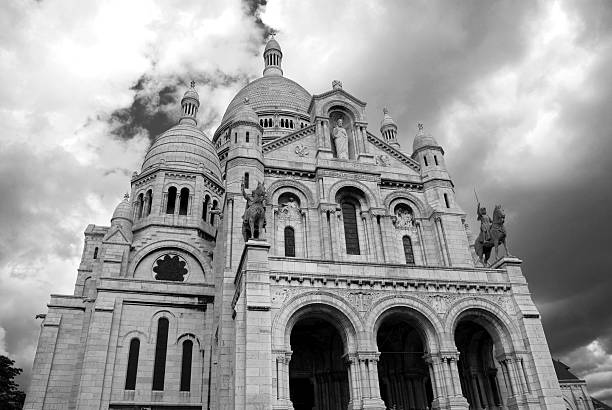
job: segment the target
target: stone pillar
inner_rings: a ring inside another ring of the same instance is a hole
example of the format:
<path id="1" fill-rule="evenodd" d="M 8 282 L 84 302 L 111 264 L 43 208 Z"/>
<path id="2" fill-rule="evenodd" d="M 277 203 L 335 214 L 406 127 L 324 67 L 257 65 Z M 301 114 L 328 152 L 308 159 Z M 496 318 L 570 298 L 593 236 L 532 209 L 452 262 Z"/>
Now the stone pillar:
<path id="1" fill-rule="evenodd" d="M 453 410 L 467 410 L 469 406 L 468 402 L 462 394 L 461 385 L 457 366 L 458 352 L 444 352 L 438 356 L 438 361 L 434 356 L 430 359 L 435 370 L 435 364 L 438 363 L 441 370 L 439 372 L 440 377 L 436 379 L 438 385 L 443 388 L 438 390 L 443 394 L 438 398 L 437 404 L 434 399 L 435 408 Z"/>
<path id="2" fill-rule="evenodd" d="M 438 238 L 440 250 L 441 259 L 442 259 L 443 266 L 450 266 L 450 260 L 449 262 L 446 246 L 446 242 L 442 231 L 441 224 L 441 220 L 440 216 L 434 216 L 434 222 L 436 227 L 436 231 Z"/>
<path id="3" fill-rule="evenodd" d="M 331 252 L 331 239 L 330 228 L 327 217 L 328 213 L 325 209 L 320 209 L 320 234 L 321 242 L 320 242 L 322 257 L 324 260 L 328 260 L 332 259 Z M 329 241 L 328 238 L 328 233 L 329 235 Z"/>
<path id="4" fill-rule="evenodd" d="M 363 352 L 358 354 L 360 365 L 362 372 L 362 389 L 363 393 L 362 402 L 362 409 L 381 410 L 385 410 L 385 406 L 380 396 L 377 364 L 380 353 L 376 352 Z"/>
<path id="5" fill-rule="evenodd" d="M 350 398 L 348 406 L 348 409 L 353 410 L 361 409 L 362 403 L 361 379 L 360 375 L 359 360 L 355 354 L 350 354 L 345 358 L 348 371 L 349 382 L 350 390 Z"/>
<path id="6" fill-rule="evenodd" d="M 422 226 L 421 222 L 419 221 L 415 221 L 415 225 L 417 230 L 417 234 L 419 239 L 419 246 L 421 251 L 422 259 L 424 265 L 428 265 L 427 255 L 426 252 L 425 243 L 423 239 Z"/>
<path id="7" fill-rule="evenodd" d="M 276 382 L 276 392 L 276 399 L 271 409 L 280 410 L 293 410 L 293 406 L 290 399 L 289 388 L 289 365 L 292 353 L 291 351 L 275 351 L 275 356 L 276 376 L 275 374 Z"/>

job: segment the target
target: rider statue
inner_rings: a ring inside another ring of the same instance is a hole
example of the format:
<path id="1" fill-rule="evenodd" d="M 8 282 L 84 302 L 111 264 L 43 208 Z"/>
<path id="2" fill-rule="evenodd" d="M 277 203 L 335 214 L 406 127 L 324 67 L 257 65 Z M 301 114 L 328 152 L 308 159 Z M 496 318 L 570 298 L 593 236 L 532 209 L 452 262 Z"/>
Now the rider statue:
<path id="1" fill-rule="evenodd" d="M 489 257 L 493 248 L 495 249 L 495 260 L 498 260 L 498 246 L 503 244 L 506 257 L 511 257 L 508 249 L 506 232 L 504 224 L 505 220 L 505 213 L 500 205 L 496 205 L 493 214 L 493 218 L 488 216 L 485 208 L 480 206 L 478 201 L 477 210 L 477 218 L 481 223 L 479 235 L 475 242 L 474 247 L 480 263 L 484 266 L 488 266 Z"/>
<path id="2" fill-rule="evenodd" d="M 243 178 L 241 185 L 241 189 L 243 196 L 247 202 L 243 218 L 242 233 L 244 241 L 246 242 L 250 239 L 263 239 L 263 231 L 266 225 L 265 214 L 266 196 L 265 185 L 259 181 L 256 188 L 249 195 L 245 190 Z"/>
<path id="3" fill-rule="evenodd" d="M 486 207 L 480 207 L 480 203 L 478 203 L 477 208 L 477 220 L 481 222 L 480 233 L 478 237 L 478 241 L 482 243 L 484 247 L 492 246 L 491 235 L 492 218 L 487 215 Z"/>

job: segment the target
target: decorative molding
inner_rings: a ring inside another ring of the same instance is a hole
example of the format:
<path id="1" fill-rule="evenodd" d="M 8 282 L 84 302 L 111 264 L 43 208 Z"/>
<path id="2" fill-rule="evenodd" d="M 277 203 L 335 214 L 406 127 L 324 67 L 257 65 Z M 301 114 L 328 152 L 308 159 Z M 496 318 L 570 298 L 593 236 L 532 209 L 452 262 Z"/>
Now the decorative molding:
<path id="1" fill-rule="evenodd" d="M 401 152 L 385 142 L 368 131 L 367 134 L 367 140 L 380 149 L 386 152 L 387 154 L 408 166 L 410 168 L 420 173 L 420 167 L 419 163 Z"/>
<path id="2" fill-rule="evenodd" d="M 342 179 L 354 180 L 380 182 L 380 176 L 375 174 L 371 174 L 359 172 L 359 171 L 355 172 L 334 170 L 326 169 L 320 169 L 317 173 L 318 176 L 325 177 L 332 177 Z"/>
<path id="3" fill-rule="evenodd" d="M 288 176 L 299 177 L 313 179 L 315 178 L 315 172 L 311 171 L 303 170 L 290 169 L 274 167 L 267 167 L 263 170 L 265 174 L 273 175 Z"/>
<path id="4" fill-rule="evenodd" d="M 390 166 L 390 160 L 388 155 L 383 155 L 376 155 L 375 158 L 377 164 L 383 167 L 387 167 Z"/>
<path id="5" fill-rule="evenodd" d="M 300 157 L 304 157 L 309 155 L 309 148 L 306 146 L 302 144 L 298 144 L 295 148 L 294 152 Z"/>
<path id="6" fill-rule="evenodd" d="M 262 152 L 265 154 L 278 149 L 291 143 L 298 140 L 310 135 L 314 135 L 315 131 L 316 125 L 313 124 L 289 134 L 266 143 L 262 147 Z"/>

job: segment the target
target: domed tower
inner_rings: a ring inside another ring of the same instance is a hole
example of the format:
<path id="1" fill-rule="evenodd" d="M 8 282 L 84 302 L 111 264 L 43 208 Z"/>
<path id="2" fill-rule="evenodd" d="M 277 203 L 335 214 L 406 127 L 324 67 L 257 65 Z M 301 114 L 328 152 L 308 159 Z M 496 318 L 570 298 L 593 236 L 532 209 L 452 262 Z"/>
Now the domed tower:
<path id="1" fill-rule="evenodd" d="M 383 118 L 381 122 L 380 132 L 386 142 L 395 148 L 399 150 L 400 145 L 397 139 L 397 132 L 398 128 L 396 124 L 390 115 L 388 110 L 385 106 L 383 109 Z"/>
<path id="2" fill-rule="evenodd" d="M 282 59 L 282 52 L 279 44 L 273 36 L 268 42 L 265 48 L 263 55 L 265 66 L 263 73 L 264 76 L 271 76 L 278 75 L 282 76 L 283 72 L 281 67 Z"/>

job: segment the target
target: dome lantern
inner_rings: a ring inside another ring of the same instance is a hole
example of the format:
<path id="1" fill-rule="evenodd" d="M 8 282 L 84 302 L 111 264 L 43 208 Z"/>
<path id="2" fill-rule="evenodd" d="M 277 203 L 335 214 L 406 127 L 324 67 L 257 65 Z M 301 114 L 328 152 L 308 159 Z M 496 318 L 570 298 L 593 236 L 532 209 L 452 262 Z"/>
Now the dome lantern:
<path id="1" fill-rule="evenodd" d="M 195 89 L 195 81 L 191 81 L 190 87 L 185 93 L 181 101 L 181 117 L 178 124 L 185 124 L 196 125 L 197 123 L 196 115 L 200 104 L 199 100 L 199 96 Z"/>
<path id="2" fill-rule="evenodd" d="M 263 73 L 263 76 L 282 76 L 283 72 L 281 67 L 282 57 L 282 52 L 279 43 L 275 39 L 273 35 L 272 37 L 267 43 L 263 55 L 265 66 Z"/>
<path id="3" fill-rule="evenodd" d="M 383 119 L 381 123 L 380 131 L 385 141 L 392 146 L 397 149 L 401 146 L 397 140 L 397 132 L 398 128 L 396 124 L 390 115 L 388 110 L 385 106 L 383 109 Z"/>

